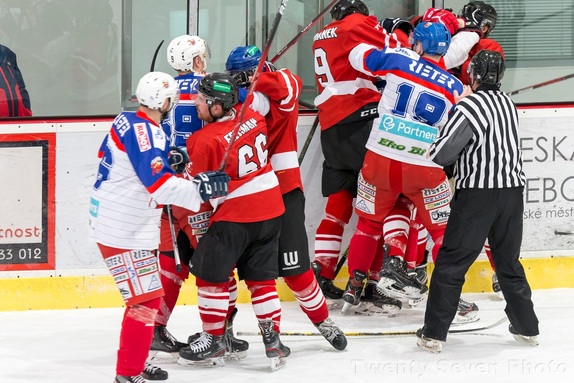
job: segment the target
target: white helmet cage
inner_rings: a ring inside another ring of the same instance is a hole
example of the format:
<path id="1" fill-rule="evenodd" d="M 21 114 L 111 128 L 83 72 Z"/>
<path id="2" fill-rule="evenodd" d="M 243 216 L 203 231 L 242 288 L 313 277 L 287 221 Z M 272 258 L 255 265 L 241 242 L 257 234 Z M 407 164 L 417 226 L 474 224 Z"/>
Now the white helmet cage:
<path id="1" fill-rule="evenodd" d="M 207 64 L 207 59 L 211 58 L 210 50 L 205 40 L 197 36 L 183 35 L 173 39 L 170 43 L 167 49 L 167 60 L 172 67 L 174 69 L 178 71 L 193 71 L 193 61 L 196 56 L 200 57 L 204 64 L 204 71 L 206 70 Z"/>
<path id="2" fill-rule="evenodd" d="M 179 89 L 176 82 L 172 76 L 162 72 L 149 72 L 141 78 L 136 89 L 136 96 L 139 104 L 149 107 L 151 109 L 160 109 L 164 103 L 166 99 L 170 99 L 170 105 L 168 110 L 171 110 L 175 104 L 179 101 Z"/>

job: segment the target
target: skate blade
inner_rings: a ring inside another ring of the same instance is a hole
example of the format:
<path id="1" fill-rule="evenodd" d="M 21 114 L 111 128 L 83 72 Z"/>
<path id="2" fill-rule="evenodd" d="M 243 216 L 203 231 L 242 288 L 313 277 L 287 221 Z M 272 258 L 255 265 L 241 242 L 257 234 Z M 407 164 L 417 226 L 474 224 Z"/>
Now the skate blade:
<path id="1" fill-rule="evenodd" d="M 515 339 L 516 340 L 520 343 L 525 344 L 532 346 L 538 346 L 539 344 L 537 336 L 525 336 L 518 334 L 512 334 Z"/>
<path id="2" fill-rule="evenodd" d="M 413 299 L 413 298 L 408 299 L 408 303 L 411 308 L 418 307 L 422 305 L 422 304 L 426 302 L 427 296 L 425 295 L 417 299 Z"/>
<path id="3" fill-rule="evenodd" d="M 177 364 L 186 366 L 209 367 L 220 367 L 225 365 L 225 361 L 223 357 L 218 357 L 214 358 L 210 358 L 200 361 L 194 361 L 186 359 L 185 359 L 181 357 L 177 360 Z"/>
<path id="4" fill-rule="evenodd" d="M 389 305 L 383 305 L 383 307 L 377 306 L 370 302 L 361 302 L 354 310 L 354 314 L 359 315 L 371 316 L 376 315 L 382 315 L 390 317 L 393 317 L 399 314 L 400 308 L 395 306 Z"/>
<path id="5" fill-rule="evenodd" d="M 377 285 L 378 288 L 382 290 L 385 294 L 394 298 L 401 299 L 417 299 L 421 297 L 421 290 L 415 287 L 407 286 L 402 290 L 397 289 L 392 287 L 395 282 L 395 280 L 389 278 L 381 277 Z"/>
<path id="6" fill-rule="evenodd" d="M 270 358 L 270 365 L 272 372 L 276 371 L 282 368 L 286 365 L 287 360 L 286 357 L 272 357 L 274 358 Z"/>
<path id="7" fill-rule="evenodd" d="M 480 317 L 476 314 L 471 317 L 467 316 L 461 316 L 457 314 L 454 319 L 451 325 L 454 326 L 458 326 L 476 322 L 480 320 Z"/>
<path id="8" fill-rule="evenodd" d="M 171 353 L 163 351 L 150 350 L 146 362 L 153 364 L 170 364 L 177 363 L 179 356 L 179 352 L 175 352 Z"/>
<path id="9" fill-rule="evenodd" d="M 351 307 L 353 307 L 353 305 L 351 303 L 345 302 L 344 303 L 341 310 L 341 315 L 348 315 L 350 311 Z"/>
<path id="10" fill-rule="evenodd" d="M 337 310 L 342 309 L 343 306 L 345 302 L 341 299 L 334 300 L 332 299 L 326 299 L 326 303 L 329 310 Z"/>
<path id="11" fill-rule="evenodd" d="M 227 353 L 224 355 L 224 359 L 227 361 L 238 361 L 247 357 L 247 351 L 238 351 L 234 352 Z"/>
<path id="12" fill-rule="evenodd" d="M 418 338 L 417 339 L 417 345 L 420 349 L 434 353 L 440 353 L 442 350 L 442 342 L 435 340 L 429 340 Z"/>

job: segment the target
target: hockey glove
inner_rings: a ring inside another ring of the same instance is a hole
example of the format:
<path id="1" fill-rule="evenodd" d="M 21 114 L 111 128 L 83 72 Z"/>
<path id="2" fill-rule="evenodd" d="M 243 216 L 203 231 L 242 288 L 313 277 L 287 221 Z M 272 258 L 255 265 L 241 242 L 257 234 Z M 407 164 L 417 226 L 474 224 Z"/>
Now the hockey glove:
<path id="1" fill-rule="evenodd" d="M 455 15 L 451 11 L 444 9 L 429 8 L 425 13 L 422 20 L 425 22 L 431 22 L 440 23 L 444 25 L 449 31 L 453 35 L 458 31 L 460 26 L 459 21 Z"/>
<path id="2" fill-rule="evenodd" d="M 380 25 L 384 28 L 387 33 L 393 33 L 397 29 L 401 30 L 408 36 L 414 29 L 412 25 L 409 21 L 398 18 L 387 18 L 380 22 Z"/>
<path id="3" fill-rule="evenodd" d="M 174 170 L 176 174 L 182 174 L 184 171 L 186 166 L 189 161 L 189 158 L 187 154 L 183 149 L 176 147 L 171 147 L 168 156 L 169 163 L 170 167 Z"/>
<path id="4" fill-rule="evenodd" d="M 223 197 L 228 195 L 228 185 L 230 181 L 230 177 L 225 172 L 219 171 L 208 171 L 206 172 L 197 174 L 192 181 L 197 184 L 199 193 L 203 203 L 211 198 Z"/>

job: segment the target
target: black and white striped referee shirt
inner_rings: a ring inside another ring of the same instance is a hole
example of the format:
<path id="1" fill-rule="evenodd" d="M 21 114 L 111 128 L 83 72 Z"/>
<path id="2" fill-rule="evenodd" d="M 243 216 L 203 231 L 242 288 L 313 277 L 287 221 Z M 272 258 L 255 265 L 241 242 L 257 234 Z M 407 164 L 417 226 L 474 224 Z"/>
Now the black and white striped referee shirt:
<path id="1" fill-rule="evenodd" d="M 517 109 L 511 98 L 495 86 L 482 84 L 478 87 L 474 93 L 462 99 L 456 106 L 447 123 L 439 133 L 437 140 L 430 147 L 429 156 L 434 162 L 444 167 L 454 163 L 453 177 L 456 189 L 469 188 L 511 188 L 525 185 L 525 176 L 522 169 L 522 157 L 519 141 L 518 129 L 519 125 Z"/>

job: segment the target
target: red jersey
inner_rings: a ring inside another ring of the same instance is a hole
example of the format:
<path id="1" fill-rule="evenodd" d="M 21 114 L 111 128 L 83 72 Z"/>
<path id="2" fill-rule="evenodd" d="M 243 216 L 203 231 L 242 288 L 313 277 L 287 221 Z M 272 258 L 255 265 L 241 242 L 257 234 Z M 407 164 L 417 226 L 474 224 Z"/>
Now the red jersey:
<path id="1" fill-rule="evenodd" d="M 228 162 L 224 170 L 230 176 L 229 193 L 227 197 L 214 200 L 216 207 L 211 217 L 212 222 L 222 221 L 237 222 L 257 222 L 277 217 L 284 213 L 284 207 L 278 181 L 268 160 L 268 143 L 267 130 L 264 117 L 249 108 L 245 108 L 243 121 L 237 133 L 237 137 L 231 149 Z M 186 144 L 190 162 L 185 170 L 188 177 L 201 172 L 218 169 L 238 121 L 241 104 L 237 104 L 234 108 L 231 116 L 223 118 L 216 122 L 209 123 L 189 137 Z"/>
<path id="2" fill-rule="evenodd" d="M 470 51 L 467 60 L 461 65 L 461 69 L 460 80 L 465 84 L 469 84 L 469 77 L 467 71 L 471 60 L 474 55 L 483 49 L 496 51 L 500 53 L 504 58 L 504 53 L 502 48 L 499 43 L 494 40 L 486 38 L 482 38 Z"/>
<path id="3" fill-rule="evenodd" d="M 375 17 L 354 13 L 340 20 L 336 20 L 332 22 L 314 36 L 313 46 L 315 73 L 319 94 L 314 101 L 318 109 L 319 120 L 322 130 L 327 129 L 368 104 L 379 102 L 380 94 L 373 82 L 374 78 L 355 70 L 349 63 L 349 54 L 359 43 L 366 43 L 381 49 L 385 46 L 385 37 L 382 32 L 382 28 Z"/>
<path id="4" fill-rule="evenodd" d="M 256 84 L 256 91 L 260 92 L 267 96 L 270 102 L 270 110 L 266 117 L 266 123 L 268 131 L 268 149 L 271 164 L 278 178 L 282 195 L 297 188 L 303 189 L 297 153 L 298 144 L 297 139 L 298 107 L 298 102 L 303 84 L 301 79 L 287 69 L 281 69 L 274 72 L 262 72 Z"/>

